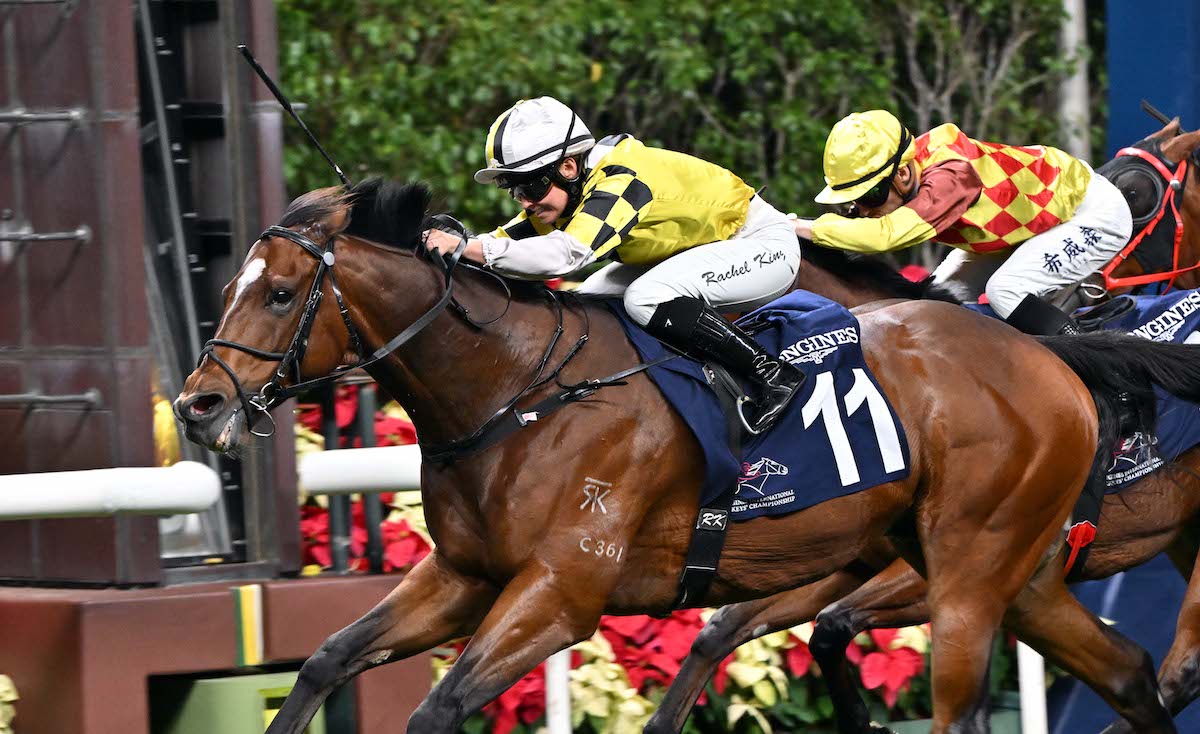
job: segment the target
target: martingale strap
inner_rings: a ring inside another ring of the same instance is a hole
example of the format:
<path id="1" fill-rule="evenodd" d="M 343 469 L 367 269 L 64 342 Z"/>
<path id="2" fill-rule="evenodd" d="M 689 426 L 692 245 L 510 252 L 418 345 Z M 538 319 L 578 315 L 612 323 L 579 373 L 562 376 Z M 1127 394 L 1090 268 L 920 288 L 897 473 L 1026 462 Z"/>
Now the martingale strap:
<path id="1" fill-rule="evenodd" d="M 1131 155 L 1148 162 L 1167 180 L 1169 184 L 1158 212 L 1142 231 L 1130 239 L 1129 243 L 1102 270 L 1106 288 L 1143 285 L 1167 280 L 1166 289 L 1170 289 L 1175 279 L 1181 274 L 1200 268 L 1200 262 L 1184 268 L 1179 268 L 1179 254 L 1184 228 L 1183 221 L 1179 214 L 1176 195 L 1182 189 L 1187 177 L 1188 159 L 1183 159 L 1173 173 L 1154 155 L 1140 148 L 1126 147 L 1117 152 L 1116 157 Z M 1171 271 L 1116 278 L 1112 276 L 1113 271 L 1125 261 L 1148 235 L 1152 233 L 1167 211 L 1168 205 L 1173 212 L 1176 224 L 1173 249 L 1173 267 Z"/>

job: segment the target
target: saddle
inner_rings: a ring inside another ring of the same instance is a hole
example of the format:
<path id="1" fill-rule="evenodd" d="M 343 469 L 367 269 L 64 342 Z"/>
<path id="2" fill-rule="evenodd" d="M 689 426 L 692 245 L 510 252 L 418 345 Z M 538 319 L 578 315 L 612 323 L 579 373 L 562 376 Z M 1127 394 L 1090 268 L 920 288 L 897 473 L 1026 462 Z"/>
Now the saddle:
<path id="1" fill-rule="evenodd" d="M 828 299 L 797 290 L 739 319 L 737 324 L 768 352 L 792 363 L 807 375 L 804 386 L 770 431 L 759 436 L 746 433 L 737 412 L 737 401 L 745 395 L 742 386 L 719 365 L 700 363 L 681 356 L 646 371 L 695 436 L 705 457 L 705 480 L 676 607 L 699 603 L 715 575 L 728 522 L 795 512 L 828 500 L 907 477 L 910 464 L 904 429 L 862 355 L 858 319 L 844 307 Z M 618 301 L 609 304 L 643 361 L 655 364 L 667 348 L 630 320 Z"/>

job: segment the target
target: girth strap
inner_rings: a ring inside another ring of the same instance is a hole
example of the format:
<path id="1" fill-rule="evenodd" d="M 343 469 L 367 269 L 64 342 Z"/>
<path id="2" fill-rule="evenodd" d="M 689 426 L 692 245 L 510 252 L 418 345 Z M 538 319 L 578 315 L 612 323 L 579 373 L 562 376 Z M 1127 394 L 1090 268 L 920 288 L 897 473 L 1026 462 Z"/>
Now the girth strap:
<path id="1" fill-rule="evenodd" d="M 716 574 L 724 545 L 734 492 L 724 492 L 713 503 L 699 508 L 679 581 L 679 592 L 671 608 L 675 610 L 700 604 L 706 595 Z M 705 365 L 704 372 L 720 401 L 726 418 L 729 447 L 737 463 L 741 466 L 743 430 L 737 404 L 742 392 L 734 379 L 722 367 L 710 363 Z"/>

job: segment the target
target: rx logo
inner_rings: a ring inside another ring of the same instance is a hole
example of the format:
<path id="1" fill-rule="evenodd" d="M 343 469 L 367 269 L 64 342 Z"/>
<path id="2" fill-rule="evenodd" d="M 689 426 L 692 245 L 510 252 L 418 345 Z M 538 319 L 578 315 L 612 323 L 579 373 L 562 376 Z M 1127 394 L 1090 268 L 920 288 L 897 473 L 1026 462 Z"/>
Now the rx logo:
<path id="1" fill-rule="evenodd" d="M 704 529 L 725 531 L 728 515 L 727 511 L 719 510 L 701 509 L 699 516 L 697 526 L 698 529 Z"/>
<path id="2" fill-rule="evenodd" d="M 583 502 L 580 506 L 580 510 L 587 509 L 593 513 L 598 509 L 603 514 L 607 514 L 607 510 L 603 500 L 610 494 L 612 485 L 611 483 L 605 482 L 588 477 L 585 477 L 585 483 L 584 492 L 585 498 Z"/>

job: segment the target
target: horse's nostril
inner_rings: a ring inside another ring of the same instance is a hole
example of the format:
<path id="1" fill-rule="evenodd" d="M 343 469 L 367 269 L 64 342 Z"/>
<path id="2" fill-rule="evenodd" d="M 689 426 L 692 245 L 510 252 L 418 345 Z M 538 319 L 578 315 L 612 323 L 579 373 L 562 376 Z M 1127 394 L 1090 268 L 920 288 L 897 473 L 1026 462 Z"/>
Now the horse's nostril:
<path id="1" fill-rule="evenodd" d="M 223 397 L 218 394 L 211 393 L 198 396 L 189 404 L 185 407 L 187 412 L 191 417 L 199 418 L 204 416 L 211 411 L 221 406 L 224 401 Z"/>

